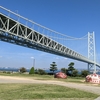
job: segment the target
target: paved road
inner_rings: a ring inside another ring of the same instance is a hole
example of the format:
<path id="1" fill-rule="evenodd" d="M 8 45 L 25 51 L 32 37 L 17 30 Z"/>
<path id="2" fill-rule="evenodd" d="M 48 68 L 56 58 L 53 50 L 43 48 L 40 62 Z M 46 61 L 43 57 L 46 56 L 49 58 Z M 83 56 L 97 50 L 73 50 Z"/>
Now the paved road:
<path id="1" fill-rule="evenodd" d="M 68 83 L 59 81 L 45 80 L 36 80 L 29 78 L 31 79 L 23 78 L 16 77 L 4 76 L 0 76 L 0 83 L 31 83 L 44 84 L 54 84 L 63 86 L 67 87 L 74 88 L 81 90 L 87 91 L 92 93 L 99 94 L 100 96 L 100 84 L 99 86 L 97 85 L 81 84 L 77 83 L 73 83 L 67 82 Z"/>

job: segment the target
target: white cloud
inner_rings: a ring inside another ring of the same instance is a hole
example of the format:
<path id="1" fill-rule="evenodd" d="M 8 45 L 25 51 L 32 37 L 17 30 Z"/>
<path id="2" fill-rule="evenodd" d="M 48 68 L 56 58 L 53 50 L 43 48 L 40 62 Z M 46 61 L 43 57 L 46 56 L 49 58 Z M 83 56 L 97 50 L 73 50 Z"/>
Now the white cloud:
<path id="1" fill-rule="evenodd" d="M 31 57 L 31 59 L 36 59 L 33 57 Z"/>

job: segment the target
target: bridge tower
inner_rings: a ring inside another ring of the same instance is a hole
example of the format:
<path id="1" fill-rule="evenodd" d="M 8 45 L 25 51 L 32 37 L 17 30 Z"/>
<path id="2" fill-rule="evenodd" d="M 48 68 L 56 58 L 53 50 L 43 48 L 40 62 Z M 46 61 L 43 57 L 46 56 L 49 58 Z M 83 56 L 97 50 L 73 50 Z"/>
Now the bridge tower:
<path id="1" fill-rule="evenodd" d="M 94 68 L 94 73 L 96 73 L 96 58 L 95 45 L 95 36 L 94 32 L 92 33 L 88 32 L 88 58 L 94 61 L 94 64 L 92 64 L 88 63 L 88 71 L 90 71 L 90 68 Z"/>

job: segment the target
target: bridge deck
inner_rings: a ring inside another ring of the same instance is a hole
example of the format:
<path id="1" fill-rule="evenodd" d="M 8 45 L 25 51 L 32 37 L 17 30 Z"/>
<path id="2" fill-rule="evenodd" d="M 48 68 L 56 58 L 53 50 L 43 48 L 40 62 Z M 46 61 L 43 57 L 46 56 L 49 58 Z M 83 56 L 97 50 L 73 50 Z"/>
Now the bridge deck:
<path id="1" fill-rule="evenodd" d="M 93 64 L 94 64 L 94 61 L 88 59 L 87 57 L 83 56 L 80 54 L 59 43 L 44 35 L 29 27 L 25 25 L 24 25 L 18 21 L 13 19 L 9 17 L 4 14 L 0 13 L 0 40 L 8 42 L 19 45 L 34 49 L 40 50 L 46 52 L 58 55 L 69 58 L 77 60 L 88 63 Z M 99 67 L 99 64 L 95 64 L 98 65 Z"/>

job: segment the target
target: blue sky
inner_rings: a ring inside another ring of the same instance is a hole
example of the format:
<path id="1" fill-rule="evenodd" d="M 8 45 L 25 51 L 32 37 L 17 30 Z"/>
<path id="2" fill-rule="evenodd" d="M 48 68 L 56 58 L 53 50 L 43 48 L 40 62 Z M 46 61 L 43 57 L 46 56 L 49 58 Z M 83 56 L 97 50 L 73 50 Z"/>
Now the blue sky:
<path id="1" fill-rule="evenodd" d="M 33 21 L 49 28 L 56 31 L 67 35 L 70 36 L 79 38 L 84 36 L 85 35 L 89 32 L 95 32 L 96 42 L 96 54 L 98 58 L 99 64 L 100 62 L 100 50 L 99 46 L 100 28 L 100 0 L 0 0 L 0 5 L 17 13 Z M 24 67 L 28 68 L 32 67 L 33 63 L 33 59 L 30 57 L 34 57 L 35 59 L 35 68 L 49 68 L 51 63 L 54 61 L 57 63 L 57 67 L 60 68 L 64 67 L 67 68 L 69 63 L 71 62 L 75 62 L 75 68 L 87 68 L 87 64 L 81 62 L 66 58 L 51 54 L 46 53 L 32 49 L 27 48 L 11 44 L 0 41 L 0 67 Z M 76 48 L 76 44 L 73 44 L 73 48 L 71 49 L 75 49 L 79 47 L 82 47 L 87 44 L 82 43 L 84 44 L 78 44 Z M 79 51 L 83 52 L 84 54 L 84 50 L 80 49 Z M 87 48 L 84 49 L 87 50 Z"/>

